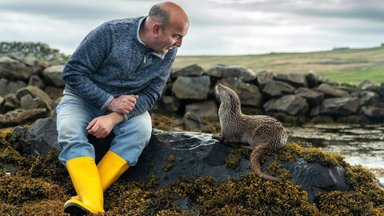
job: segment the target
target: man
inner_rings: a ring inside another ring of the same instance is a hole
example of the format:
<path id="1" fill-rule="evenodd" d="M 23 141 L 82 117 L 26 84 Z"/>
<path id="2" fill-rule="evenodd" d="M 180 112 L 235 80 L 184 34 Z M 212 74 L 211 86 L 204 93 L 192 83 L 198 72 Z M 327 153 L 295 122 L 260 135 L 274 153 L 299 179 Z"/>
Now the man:
<path id="1" fill-rule="evenodd" d="M 176 56 L 177 48 L 181 46 L 183 37 L 187 34 L 189 23 L 188 17 L 183 9 L 177 4 L 170 2 L 165 2 L 154 5 L 150 10 L 148 16 L 142 17 L 109 21 L 96 28 L 87 35 L 73 54 L 63 70 L 62 76 L 66 84 L 63 97 L 57 108 L 57 120 L 58 142 L 62 150 L 59 156 L 60 162 L 66 166 L 77 194 L 64 204 L 64 212 L 72 215 L 97 214 L 104 214 L 103 199 L 103 192 L 127 170 L 129 166 L 134 166 L 144 148 L 148 144 L 152 129 L 151 119 L 148 111 L 160 97 L 171 70 L 171 66 Z M 110 148 L 96 167 L 95 160 L 95 150 L 86 137 L 90 134 L 98 138 L 107 137 L 112 131 L 115 135 Z"/>

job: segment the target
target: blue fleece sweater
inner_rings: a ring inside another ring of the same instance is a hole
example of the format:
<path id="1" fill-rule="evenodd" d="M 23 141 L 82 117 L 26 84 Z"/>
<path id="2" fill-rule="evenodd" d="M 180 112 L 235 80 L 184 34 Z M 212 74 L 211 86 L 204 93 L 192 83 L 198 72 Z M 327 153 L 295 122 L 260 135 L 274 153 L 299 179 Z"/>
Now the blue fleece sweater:
<path id="1" fill-rule="evenodd" d="M 62 77 L 66 83 L 65 94 L 68 93 L 77 95 L 104 111 L 113 98 L 121 95 L 134 94 L 139 96 L 133 110 L 123 117 L 127 119 L 138 115 L 150 109 L 160 97 L 170 73 L 172 64 L 176 56 L 177 48 L 173 48 L 164 55 L 156 53 L 151 49 L 145 47 L 138 37 L 138 30 L 144 18 L 142 17 L 114 20 L 105 23 L 90 32 L 81 43 L 65 66 L 62 73 Z"/>

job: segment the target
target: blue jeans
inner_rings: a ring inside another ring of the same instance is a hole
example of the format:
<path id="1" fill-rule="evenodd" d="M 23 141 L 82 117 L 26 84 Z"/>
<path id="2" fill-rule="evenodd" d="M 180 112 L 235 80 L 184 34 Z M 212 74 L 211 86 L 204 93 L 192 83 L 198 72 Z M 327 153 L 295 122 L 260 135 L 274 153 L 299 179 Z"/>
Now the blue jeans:
<path id="1" fill-rule="evenodd" d="M 64 166 L 68 160 L 80 157 L 90 157 L 95 158 L 95 150 L 93 145 L 89 142 L 87 137 L 88 135 L 86 128 L 90 121 L 96 117 L 109 113 L 93 106 L 80 97 L 72 94 L 65 93 L 56 109 L 57 117 L 58 143 L 62 150 L 59 156 L 60 161 Z M 143 150 L 150 140 L 152 129 L 152 125 L 151 118 L 148 112 L 146 112 L 140 115 L 124 121 L 114 127 L 112 132 L 116 135 L 111 144 L 110 150 L 126 160 L 129 166 L 134 166 Z"/>

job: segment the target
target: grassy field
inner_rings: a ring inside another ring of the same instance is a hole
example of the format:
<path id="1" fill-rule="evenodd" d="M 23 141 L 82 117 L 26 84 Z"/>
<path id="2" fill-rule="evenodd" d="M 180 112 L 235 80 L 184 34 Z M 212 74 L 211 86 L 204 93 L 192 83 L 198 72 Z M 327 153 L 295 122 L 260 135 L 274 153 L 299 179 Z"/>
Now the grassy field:
<path id="1" fill-rule="evenodd" d="M 266 70 L 275 73 L 306 73 L 309 71 L 313 71 L 325 78 L 341 83 L 358 84 L 363 80 L 367 79 L 377 84 L 384 83 L 384 46 L 380 47 L 360 49 L 344 49 L 328 51 L 301 53 L 274 53 L 257 55 L 227 56 L 178 56 L 175 61 L 174 68 L 179 68 L 187 66 L 191 64 L 198 64 L 206 70 L 216 64 L 238 65 L 243 66 L 252 70 L 256 73 L 261 70 Z"/>

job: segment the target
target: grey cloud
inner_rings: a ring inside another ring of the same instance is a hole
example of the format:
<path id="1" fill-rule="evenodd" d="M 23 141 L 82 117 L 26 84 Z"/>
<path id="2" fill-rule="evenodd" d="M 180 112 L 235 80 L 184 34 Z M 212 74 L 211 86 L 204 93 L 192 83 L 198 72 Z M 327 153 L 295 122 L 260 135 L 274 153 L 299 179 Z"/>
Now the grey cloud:
<path id="1" fill-rule="evenodd" d="M 384 6 L 376 5 L 378 6 L 362 6 L 349 8 L 327 9 L 306 9 L 298 11 L 299 15 L 315 17 L 328 18 L 351 19 L 358 19 L 377 22 L 384 22 Z"/>
<path id="2" fill-rule="evenodd" d="M 129 7 L 129 3 L 120 1 L 109 2 L 107 1 L 100 1 L 96 4 L 92 1 L 85 0 L 81 1 L 57 1 L 35 0 L 37 1 L 13 0 L 15 1 L 0 2 L 0 11 L 10 11 L 20 13 L 33 15 L 46 16 L 50 18 L 58 19 L 75 20 L 82 20 L 101 19 L 105 19 L 113 17 L 126 17 L 131 15 L 138 15 L 137 3 L 135 8 Z M 148 4 L 144 2 L 140 4 Z M 117 2 L 120 5 L 116 5 Z"/>

